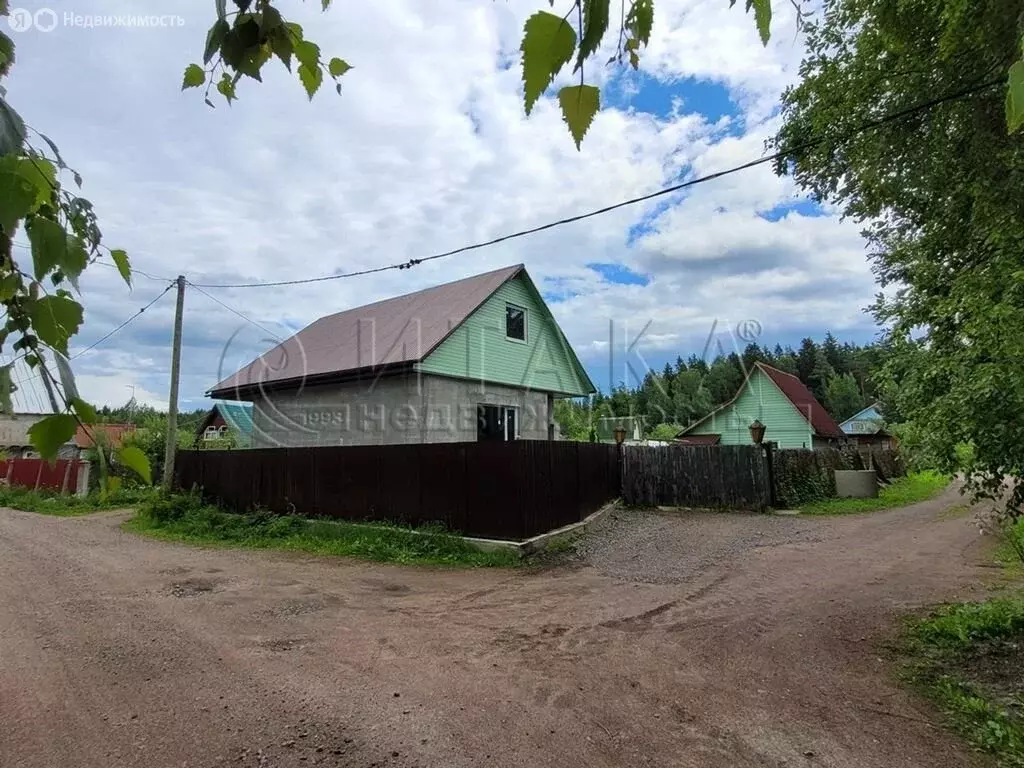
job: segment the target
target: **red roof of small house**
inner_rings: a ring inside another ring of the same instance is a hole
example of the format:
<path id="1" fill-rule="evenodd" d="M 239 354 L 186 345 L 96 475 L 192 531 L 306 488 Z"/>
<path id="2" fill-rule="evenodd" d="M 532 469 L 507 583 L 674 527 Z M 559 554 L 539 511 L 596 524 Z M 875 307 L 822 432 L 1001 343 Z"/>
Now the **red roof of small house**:
<path id="1" fill-rule="evenodd" d="M 717 434 L 704 434 L 702 435 L 688 435 L 678 438 L 677 442 L 684 445 L 716 445 L 720 443 L 721 435 Z"/>
<path id="2" fill-rule="evenodd" d="M 797 376 L 785 372 L 761 362 L 754 364 L 764 372 L 810 423 L 816 434 L 822 437 L 833 438 L 845 438 L 846 436 L 832 417 Z"/>
<path id="3" fill-rule="evenodd" d="M 89 448 L 93 446 L 93 441 L 89 436 L 90 432 L 95 435 L 99 433 L 105 434 L 110 447 L 120 447 L 125 436 L 135 432 L 135 425 L 129 424 L 94 424 L 89 427 L 88 432 L 80 425 L 77 429 L 73 440 L 78 448 Z"/>

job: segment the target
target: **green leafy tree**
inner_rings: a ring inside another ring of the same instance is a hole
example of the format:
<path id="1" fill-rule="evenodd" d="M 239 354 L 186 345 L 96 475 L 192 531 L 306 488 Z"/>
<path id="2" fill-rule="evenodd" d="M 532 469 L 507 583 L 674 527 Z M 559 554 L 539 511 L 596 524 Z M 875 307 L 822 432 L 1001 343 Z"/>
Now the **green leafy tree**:
<path id="1" fill-rule="evenodd" d="M 727 357 L 718 357 L 712 362 L 704 379 L 705 385 L 715 406 L 720 405 L 731 399 L 739 389 L 743 382 L 744 375 L 737 355 L 733 354 Z"/>
<path id="2" fill-rule="evenodd" d="M 998 493 L 1005 476 L 1024 477 L 1024 264 L 1024 140 L 1019 133 L 1008 134 L 1024 121 L 1021 66 L 1022 8 L 1020 0 L 940 0 L 894 3 L 884 0 L 834 0 L 807 27 L 808 53 L 801 68 L 802 82 L 785 92 L 778 147 L 786 156 L 776 166 L 819 199 L 839 204 L 846 216 L 863 224 L 879 281 L 896 289 L 880 295 L 873 312 L 890 330 L 885 373 L 893 411 L 912 422 L 922 450 L 946 471 L 957 469 L 956 445 L 973 444 L 975 469 L 969 486 L 980 495 Z M 971 93 L 853 136 L 841 148 L 805 145 L 808 136 L 841 134 L 862 123 L 948 94 Z M 1024 499 L 1024 485 L 1017 483 L 1010 503 L 1016 510 Z"/>
<path id="3" fill-rule="evenodd" d="M 846 420 L 864 408 L 866 404 L 857 382 L 852 375 L 848 373 L 834 376 L 828 381 L 823 403 L 831 415 L 839 422 Z"/>
<path id="4" fill-rule="evenodd" d="M 675 423 L 685 425 L 691 424 L 709 413 L 713 407 L 711 394 L 699 372 L 694 370 L 688 370 L 677 375 L 675 392 L 673 398 L 673 411 Z"/>
<path id="5" fill-rule="evenodd" d="M 816 399 L 823 404 L 827 401 L 827 390 L 829 382 L 836 376 L 836 370 L 828 363 L 823 347 L 816 347 L 813 366 L 804 383 L 810 388 Z"/>
<path id="6" fill-rule="evenodd" d="M 679 424 L 662 423 L 655 426 L 648 434 L 648 438 L 652 440 L 665 441 L 673 441 L 682 429 Z"/>
<path id="7" fill-rule="evenodd" d="M 822 351 L 828 363 L 837 374 L 846 373 L 848 368 L 847 351 L 829 330 L 826 334 L 821 346 Z"/>
<path id="8" fill-rule="evenodd" d="M 805 384 L 809 382 L 818 358 L 818 351 L 817 344 L 809 337 L 802 340 L 799 351 L 796 358 L 796 374 Z"/>
<path id="9" fill-rule="evenodd" d="M 577 441 L 588 441 L 591 429 L 589 408 L 583 403 L 572 399 L 559 399 L 555 401 L 554 418 L 559 427 L 560 433 L 563 439 Z"/>

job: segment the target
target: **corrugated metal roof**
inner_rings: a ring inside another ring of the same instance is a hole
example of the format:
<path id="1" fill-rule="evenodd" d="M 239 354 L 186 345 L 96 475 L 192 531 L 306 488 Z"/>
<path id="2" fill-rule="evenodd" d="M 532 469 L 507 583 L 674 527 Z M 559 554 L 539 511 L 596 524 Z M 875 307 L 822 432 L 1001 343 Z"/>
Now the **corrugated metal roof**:
<path id="1" fill-rule="evenodd" d="M 92 448 L 94 443 L 90 433 L 100 440 L 99 433 L 104 434 L 108 445 L 114 448 L 120 447 L 126 435 L 134 433 L 137 428 L 132 424 L 93 424 L 88 430 L 79 424 L 74 435 L 74 442 L 80 448 Z"/>
<path id="2" fill-rule="evenodd" d="M 844 438 L 845 435 L 833 418 L 798 377 L 758 361 L 755 365 L 763 371 L 792 403 L 803 416 L 807 419 L 818 436 L 830 438 Z"/>
<path id="3" fill-rule="evenodd" d="M 253 407 L 251 403 L 230 401 L 226 402 L 216 402 L 214 407 L 221 415 L 227 424 L 244 437 L 251 437 L 253 429 L 253 419 L 252 415 Z"/>
<path id="4" fill-rule="evenodd" d="M 348 310 L 321 318 L 272 349 L 214 387 L 210 394 L 219 397 L 230 396 L 237 390 L 268 384 L 294 381 L 298 383 L 310 377 L 345 373 L 387 365 L 409 364 L 421 361 L 497 289 L 524 269 L 520 264 Z"/>

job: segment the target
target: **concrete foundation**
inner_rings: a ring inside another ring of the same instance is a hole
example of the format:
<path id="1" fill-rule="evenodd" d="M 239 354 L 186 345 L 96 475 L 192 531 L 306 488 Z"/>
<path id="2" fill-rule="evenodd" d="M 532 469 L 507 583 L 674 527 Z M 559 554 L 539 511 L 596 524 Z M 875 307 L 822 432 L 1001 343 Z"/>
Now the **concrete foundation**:
<path id="1" fill-rule="evenodd" d="M 877 476 L 874 470 L 835 470 L 835 481 L 837 496 L 841 498 L 874 498 L 878 496 L 878 483 Z"/>

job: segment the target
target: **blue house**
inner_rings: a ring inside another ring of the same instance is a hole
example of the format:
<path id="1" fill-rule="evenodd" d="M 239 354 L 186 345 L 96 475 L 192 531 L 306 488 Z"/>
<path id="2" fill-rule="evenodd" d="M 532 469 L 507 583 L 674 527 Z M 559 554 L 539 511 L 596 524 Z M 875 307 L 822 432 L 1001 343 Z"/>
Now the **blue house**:
<path id="1" fill-rule="evenodd" d="M 896 439 L 885 429 L 885 419 L 880 410 L 880 404 L 874 403 L 840 424 L 840 429 L 860 447 L 877 447 L 891 450 L 896 444 Z"/>

